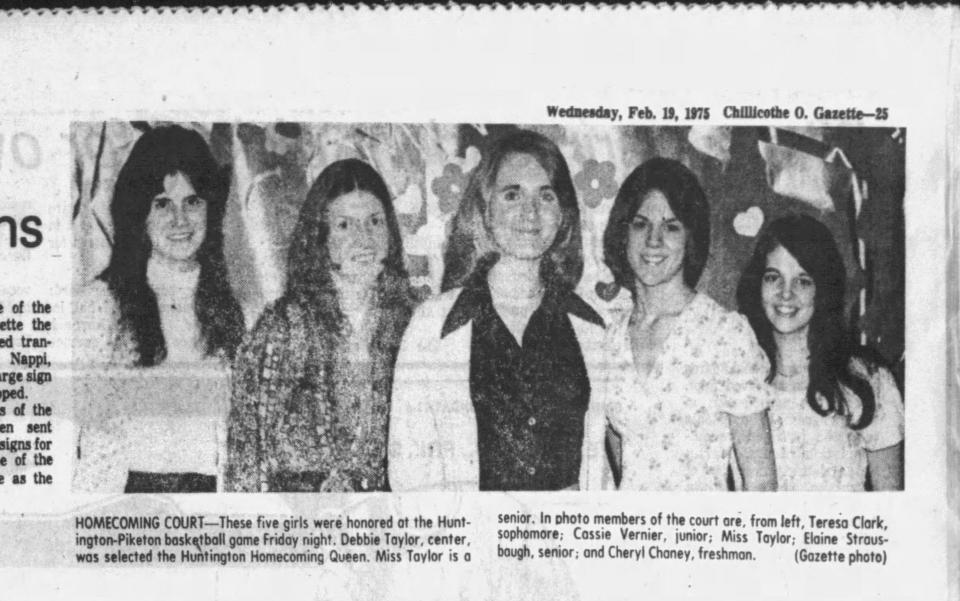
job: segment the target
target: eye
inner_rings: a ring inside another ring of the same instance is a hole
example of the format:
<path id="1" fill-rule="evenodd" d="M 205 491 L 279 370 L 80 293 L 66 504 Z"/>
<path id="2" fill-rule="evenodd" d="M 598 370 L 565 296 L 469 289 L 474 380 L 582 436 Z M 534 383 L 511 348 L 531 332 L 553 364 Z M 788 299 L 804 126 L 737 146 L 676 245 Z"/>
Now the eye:
<path id="1" fill-rule="evenodd" d="M 503 199 L 507 201 L 512 202 L 518 201 L 521 197 L 519 190 L 514 189 L 510 189 L 503 192 Z"/>
<path id="2" fill-rule="evenodd" d="M 385 219 L 383 215 L 377 214 L 371 216 L 369 220 L 370 225 L 377 227 L 382 227 L 385 223 Z"/>
<path id="3" fill-rule="evenodd" d="M 169 206 L 171 200 L 166 197 L 155 197 L 152 206 L 157 209 L 162 210 Z"/>
<path id="4" fill-rule="evenodd" d="M 206 201 L 202 198 L 198 196 L 190 196 L 185 200 L 185 204 L 189 207 L 197 208 L 205 205 Z"/>
<path id="5" fill-rule="evenodd" d="M 344 218 L 336 218 L 333 223 L 335 229 L 345 231 L 349 228 L 349 221 Z"/>
<path id="6" fill-rule="evenodd" d="M 665 224 L 665 230 L 669 233 L 674 234 L 683 232 L 683 225 L 678 222 L 669 222 Z"/>
<path id="7" fill-rule="evenodd" d="M 649 225 L 649 223 L 646 219 L 640 218 L 636 218 L 630 222 L 631 229 L 639 231 L 646 229 Z"/>
<path id="8" fill-rule="evenodd" d="M 544 202 L 550 203 L 557 202 L 558 198 L 556 194 L 553 190 L 543 190 L 540 195 L 540 200 Z"/>
<path id="9" fill-rule="evenodd" d="M 806 289 L 814 288 L 815 283 L 811 277 L 807 276 L 800 276 L 797 280 L 799 286 Z"/>
<path id="10" fill-rule="evenodd" d="M 774 284 L 778 282 L 779 278 L 779 274 L 775 272 L 767 272 L 763 274 L 761 282 L 764 284 Z"/>

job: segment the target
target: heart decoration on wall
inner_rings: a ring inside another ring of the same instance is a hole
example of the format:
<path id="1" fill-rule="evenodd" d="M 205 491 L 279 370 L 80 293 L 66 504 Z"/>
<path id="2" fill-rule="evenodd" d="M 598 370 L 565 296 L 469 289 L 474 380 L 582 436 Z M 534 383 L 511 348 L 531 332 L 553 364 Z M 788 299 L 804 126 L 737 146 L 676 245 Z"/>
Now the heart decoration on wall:
<path id="1" fill-rule="evenodd" d="M 761 228 L 764 222 L 764 213 L 758 206 L 753 206 L 745 211 L 738 213 L 733 221 L 733 225 L 734 229 L 739 235 L 747 237 L 755 237 Z"/>

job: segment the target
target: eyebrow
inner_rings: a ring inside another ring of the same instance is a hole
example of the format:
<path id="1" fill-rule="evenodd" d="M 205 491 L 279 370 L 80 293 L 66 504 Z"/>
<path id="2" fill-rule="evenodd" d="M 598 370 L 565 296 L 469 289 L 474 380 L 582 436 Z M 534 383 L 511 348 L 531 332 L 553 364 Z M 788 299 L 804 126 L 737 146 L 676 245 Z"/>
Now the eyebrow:
<path id="1" fill-rule="evenodd" d="M 646 221 L 652 221 L 650 219 L 643 215 L 636 213 L 631 220 L 631 221 L 640 219 Z M 673 217 L 668 219 L 663 220 L 662 223 L 669 223 L 676 222 L 682 224 L 682 221 L 677 217 Z"/>
<path id="2" fill-rule="evenodd" d="M 512 190 L 518 190 L 522 187 L 518 184 L 508 184 L 501 187 L 497 190 L 501 192 Z M 550 184 L 547 184 L 539 187 L 538 191 L 554 191 L 554 187 Z"/>
<path id="3" fill-rule="evenodd" d="M 346 213 L 336 212 L 328 212 L 327 215 L 328 218 L 340 218 L 357 219 L 359 218 Z M 385 216 L 386 214 L 385 210 L 380 209 L 365 216 L 366 217 L 381 216 Z"/>
<path id="4" fill-rule="evenodd" d="M 164 192 L 161 192 L 154 197 L 153 200 L 163 199 L 168 200 L 172 200 L 172 198 Z M 202 199 L 202 197 L 198 194 L 194 193 L 184 197 L 183 200 Z"/>

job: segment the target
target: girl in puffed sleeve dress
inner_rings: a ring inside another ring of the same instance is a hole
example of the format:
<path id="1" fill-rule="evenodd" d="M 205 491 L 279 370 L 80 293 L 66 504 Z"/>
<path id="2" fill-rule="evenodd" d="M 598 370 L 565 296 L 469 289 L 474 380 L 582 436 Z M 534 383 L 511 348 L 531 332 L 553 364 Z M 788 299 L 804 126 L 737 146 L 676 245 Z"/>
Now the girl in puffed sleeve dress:
<path id="1" fill-rule="evenodd" d="M 644 376 L 638 369 L 631 350 L 629 315 L 612 326 L 608 334 L 610 380 L 606 398 L 606 414 L 610 424 L 622 439 L 622 474 L 620 488 L 628 490 L 687 491 L 727 490 L 727 470 L 734 447 L 728 417 L 748 418 L 763 414 L 771 403 L 771 394 L 763 380 L 768 364 L 745 319 L 736 313 L 726 310 L 705 294 L 697 293 L 677 316 L 649 372 Z"/>
<path id="2" fill-rule="evenodd" d="M 750 490 L 773 489 L 776 480 L 767 413 L 773 395 L 763 380 L 768 364 L 745 319 L 694 289 L 706 262 L 709 245 L 709 206 L 694 174 L 677 161 L 659 158 L 645 162 L 628 176 L 617 195 L 604 236 L 605 261 L 615 276 L 615 286 L 598 286 L 598 292 L 609 296 L 620 287 L 631 291 L 633 311 L 612 324 L 607 334 L 608 362 L 600 410 L 619 443 L 620 490 L 685 491 L 727 490 L 727 472 L 732 458 Z M 603 456 L 594 449 L 603 443 L 602 429 L 593 426 L 593 458 Z M 588 487 L 612 487 L 611 477 L 605 476 L 588 482 Z"/>
<path id="3" fill-rule="evenodd" d="M 794 215 L 775 220 L 760 234 L 752 260 L 744 272 L 738 291 L 739 301 L 772 365 L 766 380 L 775 397 L 770 416 L 780 490 L 817 491 L 850 491 L 903 489 L 903 465 L 904 411 L 902 397 L 892 375 L 875 354 L 857 345 L 843 323 L 845 280 L 844 265 L 832 235 L 824 225 L 809 216 Z"/>

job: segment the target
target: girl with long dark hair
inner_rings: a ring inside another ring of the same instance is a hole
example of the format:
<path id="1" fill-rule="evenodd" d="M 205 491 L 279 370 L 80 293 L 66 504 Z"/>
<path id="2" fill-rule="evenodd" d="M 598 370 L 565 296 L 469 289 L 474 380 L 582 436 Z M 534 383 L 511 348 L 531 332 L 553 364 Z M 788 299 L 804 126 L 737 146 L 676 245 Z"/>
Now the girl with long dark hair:
<path id="1" fill-rule="evenodd" d="M 222 226 L 228 187 L 227 173 L 218 166 L 201 134 L 176 125 L 147 130 L 136 142 L 118 175 L 111 204 L 114 247 L 106 270 L 79 295 L 75 303 L 75 364 L 138 368 L 146 398 L 161 397 L 165 379 L 196 366 L 212 368 L 204 374 L 226 379 L 226 370 L 244 331 L 242 312 L 230 288 L 224 259 Z M 203 427 L 199 436 L 193 423 L 183 438 L 209 443 L 180 469 L 174 460 L 165 463 L 166 450 L 183 448 L 179 435 L 156 435 L 157 415 L 145 419 L 122 415 L 81 432 L 77 480 L 79 488 L 133 492 L 214 490 L 217 460 L 214 428 Z M 165 416 L 162 426 L 169 429 L 176 416 Z M 192 454 L 175 452 L 171 455 L 185 457 Z M 216 411 L 200 411 L 208 417 Z M 164 413 L 160 406 L 149 409 Z"/>
<path id="2" fill-rule="evenodd" d="M 410 317 L 412 304 L 398 223 L 386 184 L 371 166 L 353 158 L 329 164 L 314 182 L 301 209 L 289 251 L 286 289 L 282 297 L 264 313 L 236 359 L 228 436 L 227 489 L 234 491 L 309 491 L 338 492 L 386 490 L 386 437 L 393 369 L 400 338 Z"/>
<path id="3" fill-rule="evenodd" d="M 773 221 L 759 236 L 752 259 L 744 272 L 738 290 L 740 309 L 748 318 L 771 364 L 766 380 L 775 392 L 771 421 L 780 490 L 860 491 L 868 484 L 874 490 L 903 488 L 902 444 L 904 432 L 903 400 L 892 375 L 877 355 L 857 344 L 844 319 L 845 271 L 843 261 L 829 229 L 811 216 L 793 215 Z"/>

